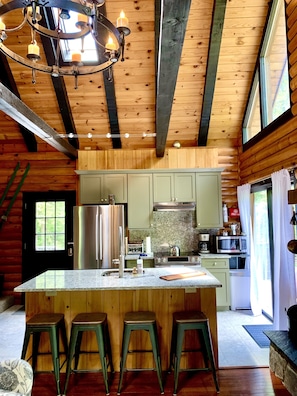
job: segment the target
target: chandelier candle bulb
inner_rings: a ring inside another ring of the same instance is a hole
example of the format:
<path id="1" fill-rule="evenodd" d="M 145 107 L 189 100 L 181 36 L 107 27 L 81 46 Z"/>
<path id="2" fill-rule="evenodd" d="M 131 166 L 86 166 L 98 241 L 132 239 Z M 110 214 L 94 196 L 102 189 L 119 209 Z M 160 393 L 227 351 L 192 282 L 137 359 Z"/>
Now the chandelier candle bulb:
<path id="1" fill-rule="evenodd" d="M 105 50 L 111 51 L 116 50 L 116 44 L 114 43 L 112 38 L 110 36 L 108 40 L 108 41 L 105 48 L 107 49 Z"/>
<path id="2" fill-rule="evenodd" d="M 118 29 L 120 27 L 127 27 L 129 26 L 129 22 L 127 17 L 125 15 L 124 11 L 121 11 L 120 15 L 117 19 L 117 25 Z"/>
<path id="3" fill-rule="evenodd" d="M 28 45 L 28 55 L 33 55 L 37 57 L 39 57 L 40 51 L 39 47 L 36 43 L 32 43 Z"/>
<path id="4" fill-rule="evenodd" d="M 72 62 L 81 62 L 81 53 L 72 53 L 71 60 L 72 58 Z"/>

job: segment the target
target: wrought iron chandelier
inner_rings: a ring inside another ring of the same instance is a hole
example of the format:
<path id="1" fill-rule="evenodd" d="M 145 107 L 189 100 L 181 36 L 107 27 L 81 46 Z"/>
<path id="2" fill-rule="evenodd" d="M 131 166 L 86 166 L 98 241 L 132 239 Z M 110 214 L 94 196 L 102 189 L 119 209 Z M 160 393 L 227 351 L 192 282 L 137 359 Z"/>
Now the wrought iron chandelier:
<path id="1" fill-rule="evenodd" d="M 80 75 L 89 75 L 109 69 L 111 75 L 112 66 L 120 59 L 124 61 L 124 54 L 125 36 L 130 35 L 130 30 L 128 26 L 128 20 L 122 10 L 115 27 L 100 11 L 100 7 L 106 2 L 104 0 L 12 0 L 0 5 L 0 51 L 15 61 L 27 67 L 32 69 L 32 82 L 36 83 L 35 72 L 36 70 L 50 74 L 54 77 L 63 76 L 75 76 L 75 88 L 77 88 L 77 77 Z M 28 51 L 26 58 L 14 52 L 4 44 L 10 32 L 16 31 L 22 29 L 27 23 L 30 27 L 31 35 L 28 46 Z M 84 40 L 90 34 L 97 48 L 103 48 L 104 55 L 98 61 L 95 65 L 85 65 L 82 61 L 82 55 L 84 52 Z M 40 62 L 40 50 L 36 40 L 36 34 L 52 39 L 55 57 L 55 62 L 52 66 Z M 61 45 L 77 39 L 80 41 L 80 48 L 71 54 L 70 62 L 66 65 L 61 65 Z M 7 28 L 5 24 L 5 14 L 18 9 L 22 10 L 23 16 L 23 20 L 18 26 L 11 28 Z M 77 18 L 74 24 L 77 29 L 75 32 L 66 32 L 64 26 L 64 21 L 70 18 L 70 12 L 74 12 Z M 49 12 L 57 14 L 57 21 L 52 30 L 43 16 L 47 16 Z M 102 28 L 106 34 L 101 37 Z"/>

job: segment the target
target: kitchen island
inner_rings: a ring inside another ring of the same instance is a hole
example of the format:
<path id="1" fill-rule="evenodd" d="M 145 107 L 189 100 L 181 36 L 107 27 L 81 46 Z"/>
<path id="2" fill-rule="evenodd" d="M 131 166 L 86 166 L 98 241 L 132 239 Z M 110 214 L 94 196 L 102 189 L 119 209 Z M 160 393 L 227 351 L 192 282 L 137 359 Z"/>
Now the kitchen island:
<path id="1" fill-rule="evenodd" d="M 209 319 L 216 363 L 218 363 L 217 316 L 216 309 L 216 288 L 221 287 L 221 283 L 203 267 L 196 267 L 175 266 L 164 268 L 147 268 L 142 275 L 133 275 L 129 272 L 125 272 L 124 277 L 120 279 L 114 270 L 49 270 L 15 288 L 15 292 L 25 293 L 25 310 L 27 319 L 40 312 L 49 312 L 64 313 L 68 337 L 70 333 L 71 322 L 76 314 L 82 312 L 95 312 L 102 311 L 107 313 L 110 333 L 113 359 L 115 370 L 119 371 L 121 345 L 124 314 L 129 311 L 144 310 L 151 310 L 155 312 L 157 320 L 163 370 L 168 369 L 172 322 L 172 312 L 182 310 L 202 310 Z M 135 367 L 135 365 L 146 367 L 152 367 L 151 353 L 128 356 L 127 367 Z M 86 367 L 98 368 L 98 355 L 82 355 L 80 362 L 81 367 Z M 94 336 L 91 332 L 83 335 L 84 350 L 96 350 L 96 341 Z M 43 355 L 39 358 L 37 370 L 50 370 L 52 365 L 50 356 Z M 146 335 L 139 338 L 136 331 L 133 341 L 139 347 L 143 341 L 143 346 L 149 345 Z M 167 281 L 159 277 L 169 275 L 181 275 L 181 279 Z M 42 347 L 44 351 L 48 351 L 48 343 L 45 336 L 42 340 Z"/>

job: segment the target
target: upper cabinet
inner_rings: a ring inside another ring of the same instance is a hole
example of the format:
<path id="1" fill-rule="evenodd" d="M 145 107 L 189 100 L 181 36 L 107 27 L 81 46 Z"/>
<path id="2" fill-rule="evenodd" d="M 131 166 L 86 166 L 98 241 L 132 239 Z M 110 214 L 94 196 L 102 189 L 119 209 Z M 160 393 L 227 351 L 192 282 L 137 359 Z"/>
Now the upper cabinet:
<path id="1" fill-rule="evenodd" d="M 97 174 L 95 175 L 80 175 L 80 198 L 81 204 L 92 204 L 109 203 L 108 195 L 111 194 L 115 195 L 115 203 L 127 203 L 127 174 Z"/>
<path id="2" fill-rule="evenodd" d="M 206 172 L 204 173 L 196 173 L 196 212 L 197 228 L 217 228 L 223 226 L 222 211 L 221 177 L 221 172 Z"/>
<path id="3" fill-rule="evenodd" d="M 153 201 L 152 174 L 144 174 L 141 173 L 137 174 L 128 174 L 128 229 L 145 229 L 150 228 L 152 224 L 153 208 Z"/>
<path id="4" fill-rule="evenodd" d="M 192 202 L 196 200 L 195 187 L 195 173 L 185 172 L 179 173 L 153 173 L 154 202 Z"/>

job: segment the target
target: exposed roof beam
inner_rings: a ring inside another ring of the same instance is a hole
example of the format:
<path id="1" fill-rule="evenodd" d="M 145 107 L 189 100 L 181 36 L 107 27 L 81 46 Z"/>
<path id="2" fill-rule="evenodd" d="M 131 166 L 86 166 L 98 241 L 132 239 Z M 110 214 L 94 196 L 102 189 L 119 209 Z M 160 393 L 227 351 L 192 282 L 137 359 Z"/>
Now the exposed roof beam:
<path id="1" fill-rule="evenodd" d="M 20 97 L 19 93 L 8 62 L 7 59 L 3 53 L 0 53 L 0 81 L 18 97 Z M 35 136 L 27 129 L 21 125 L 19 125 L 20 131 L 23 137 L 25 143 L 29 152 L 36 152 L 37 150 L 37 142 Z"/>
<path id="2" fill-rule="evenodd" d="M 110 130 L 113 148 L 118 149 L 122 148 L 121 137 L 113 137 L 113 135 L 119 135 L 120 133 L 118 117 L 117 109 L 117 105 L 115 91 L 115 87 L 113 78 L 112 69 L 103 71 L 103 75 L 107 106 L 108 114 L 109 118 Z M 107 42 L 109 37 L 108 31 L 99 24 L 98 29 L 98 33 L 103 42 Z M 105 50 L 104 48 L 97 46 L 98 53 L 99 59 L 106 56 L 104 54 Z M 107 17 L 106 12 L 106 7 L 104 3 L 100 8 L 100 12 Z"/>
<path id="3" fill-rule="evenodd" d="M 47 143 L 59 151 L 60 151 L 72 159 L 77 159 L 77 151 L 72 145 L 65 140 L 43 120 L 38 116 L 34 112 L 6 87 L 0 82 L 0 109 L 20 124 L 39 137 Z"/>
<path id="4" fill-rule="evenodd" d="M 58 102 L 61 115 L 64 124 L 65 132 L 68 134 L 72 133 L 75 135 L 77 134 L 75 125 L 69 100 L 67 93 L 65 82 L 63 76 L 55 77 L 52 76 L 52 82 L 55 90 L 56 96 Z M 56 50 L 54 40 L 48 38 L 43 35 L 40 35 L 41 39 L 44 49 L 47 61 L 47 63 L 51 65 L 55 64 Z M 47 10 L 44 14 L 44 18 L 42 20 L 47 25 L 46 28 L 54 29 L 55 25 L 51 9 Z M 69 143 L 73 145 L 77 149 L 79 149 L 79 141 L 77 137 L 72 138 L 68 138 Z"/>
<path id="5" fill-rule="evenodd" d="M 172 105 L 183 45 L 186 28 L 191 2 L 191 0 L 175 1 L 177 0 L 156 0 L 155 5 L 156 15 L 155 19 L 156 43 L 156 61 L 157 67 L 156 74 L 157 78 L 156 85 L 156 157 L 163 157 L 165 150 Z"/>
<path id="6" fill-rule="evenodd" d="M 227 0 L 217 0 L 213 2 L 215 7 L 213 14 L 212 24 L 210 41 L 207 66 L 206 77 L 204 92 L 204 97 L 202 107 L 201 119 L 197 142 L 198 146 L 206 146 L 207 144 L 208 133 L 214 93 L 220 49 L 223 29 L 225 14 L 226 4 Z"/>

